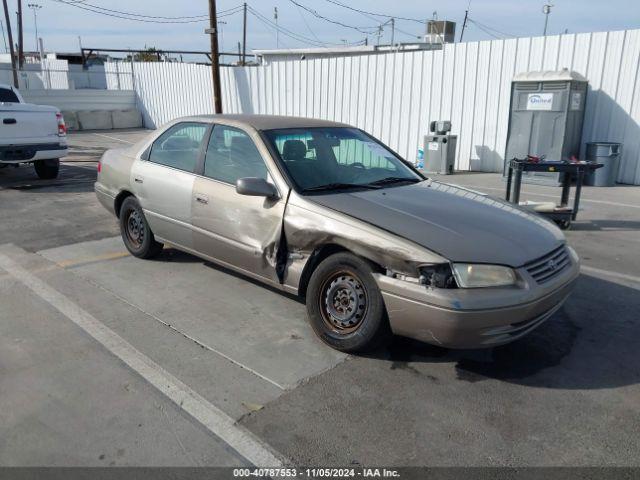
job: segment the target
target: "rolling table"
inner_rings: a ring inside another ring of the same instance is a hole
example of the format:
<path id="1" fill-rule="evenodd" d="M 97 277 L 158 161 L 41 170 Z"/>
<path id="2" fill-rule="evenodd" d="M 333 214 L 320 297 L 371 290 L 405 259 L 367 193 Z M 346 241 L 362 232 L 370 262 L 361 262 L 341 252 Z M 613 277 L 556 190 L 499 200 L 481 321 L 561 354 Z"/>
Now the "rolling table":
<path id="1" fill-rule="evenodd" d="M 518 159 L 514 158 L 509 163 L 506 191 L 506 200 L 510 202 L 513 197 L 512 203 L 519 204 L 523 172 L 539 172 L 564 173 L 563 178 L 560 204 L 551 211 L 545 211 L 537 212 L 553 220 L 563 229 L 569 228 L 572 220 L 576 219 L 578 211 L 583 181 L 586 172 L 602 168 L 603 164 L 588 162 L 548 161 L 531 161 L 527 159 Z M 568 207 L 570 190 L 573 176 L 576 178 L 576 189 L 574 197 L 573 207 Z M 512 193 L 512 182 L 513 184 L 513 194 Z"/>

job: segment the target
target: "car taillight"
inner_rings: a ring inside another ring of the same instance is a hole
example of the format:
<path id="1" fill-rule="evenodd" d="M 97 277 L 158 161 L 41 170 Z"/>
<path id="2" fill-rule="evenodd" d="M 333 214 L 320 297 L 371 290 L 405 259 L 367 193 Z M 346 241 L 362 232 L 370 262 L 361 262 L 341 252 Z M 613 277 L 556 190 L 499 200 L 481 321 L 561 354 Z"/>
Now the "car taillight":
<path id="1" fill-rule="evenodd" d="M 65 122 L 62 114 L 58 112 L 56 115 L 58 130 L 58 135 L 61 136 L 66 136 L 67 131 Z"/>
<path id="2" fill-rule="evenodd" d="M 97 164 L 97 173 L 100 173 L 101 171 L 101 160 L 99 160 Z"/>

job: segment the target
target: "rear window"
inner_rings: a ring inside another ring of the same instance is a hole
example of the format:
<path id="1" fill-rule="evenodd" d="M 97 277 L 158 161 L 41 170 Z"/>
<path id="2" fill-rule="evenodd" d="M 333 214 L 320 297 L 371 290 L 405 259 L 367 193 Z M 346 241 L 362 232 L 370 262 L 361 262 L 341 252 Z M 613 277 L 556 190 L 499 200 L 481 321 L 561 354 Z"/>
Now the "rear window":
<path id="1" fill-rule="evenodd" d="M 0 103 L 4 102 L 5 103 L 19 103 L 19 100 L 16 94 L 11 90 L 4 88 L 0 88 Z"/>

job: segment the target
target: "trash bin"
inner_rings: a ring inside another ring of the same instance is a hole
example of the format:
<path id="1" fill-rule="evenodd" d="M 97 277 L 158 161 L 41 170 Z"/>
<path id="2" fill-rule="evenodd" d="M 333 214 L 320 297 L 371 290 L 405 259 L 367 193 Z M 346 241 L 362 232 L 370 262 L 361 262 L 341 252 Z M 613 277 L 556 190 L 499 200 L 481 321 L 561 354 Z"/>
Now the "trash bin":
<path id="1" fill-rule="evenodd" d="M 621 150 L 622 146 L 620 143 L 606 142 L 591 142 L 586 144 L 586 160 L 592 162 L 604 164 L 602 167 L 589 173 L 585 178 L 585 184 L 591 186 L 605 187 L 606 186 L 614 186 L 616 181 Z"/>

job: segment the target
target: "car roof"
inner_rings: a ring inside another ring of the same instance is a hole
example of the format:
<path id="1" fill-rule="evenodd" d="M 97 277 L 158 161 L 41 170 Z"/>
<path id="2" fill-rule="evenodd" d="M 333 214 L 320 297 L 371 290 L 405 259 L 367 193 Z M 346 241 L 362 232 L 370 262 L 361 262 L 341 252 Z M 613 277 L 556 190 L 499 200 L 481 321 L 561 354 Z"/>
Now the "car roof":
<path id="1" fill-rule="evenodd" d="M 251 127 L 257 130 L 265 130 L 312 127 L 353 127 L 346 124 L 324 120 L 300 117 L 268 115 L 238 114 L 222 114 L 218 115 L 204 115 L 193 117 L 189 117 L 189 119 L 211 122 L 218 120 L 223 122 L 227 121 L 236 124 Z"/>

